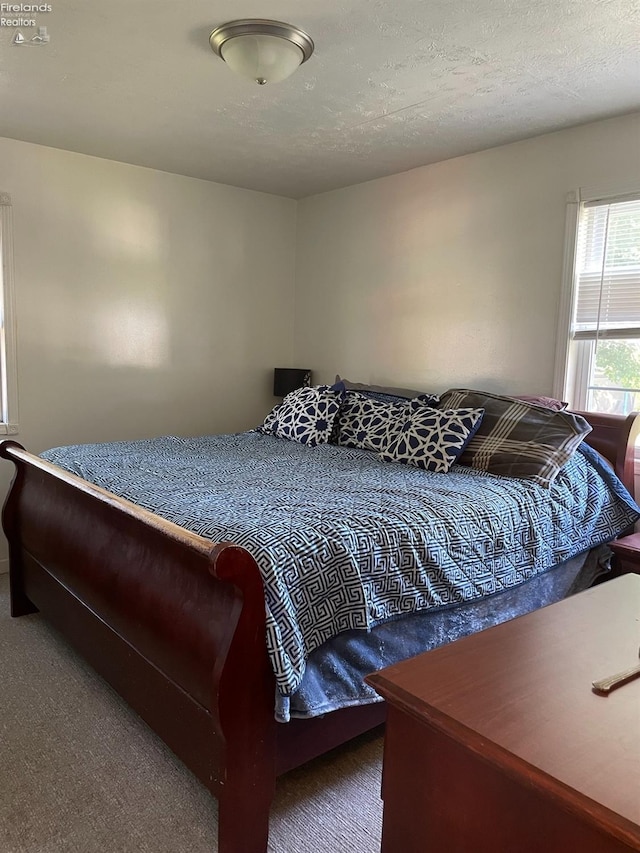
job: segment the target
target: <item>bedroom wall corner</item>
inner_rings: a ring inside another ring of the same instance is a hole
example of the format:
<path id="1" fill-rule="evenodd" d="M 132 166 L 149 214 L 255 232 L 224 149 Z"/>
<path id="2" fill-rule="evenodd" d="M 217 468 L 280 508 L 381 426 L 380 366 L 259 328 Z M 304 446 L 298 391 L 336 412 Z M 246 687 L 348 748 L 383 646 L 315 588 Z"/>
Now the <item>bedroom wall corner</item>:
<path id="1" fill-rule="evenodd" d="M 319 381 L 331 381 L 337 372 L 355 381 L 395 385 L 437 392 L 459 385 L 506 393 L 552 394 L 565 230 L 565 200 L 567 192 L 581 186 L 640 180 L 640 112 L 537 137 L 301 200 L 298 207 L 295 359 L 314 366 Z"/>

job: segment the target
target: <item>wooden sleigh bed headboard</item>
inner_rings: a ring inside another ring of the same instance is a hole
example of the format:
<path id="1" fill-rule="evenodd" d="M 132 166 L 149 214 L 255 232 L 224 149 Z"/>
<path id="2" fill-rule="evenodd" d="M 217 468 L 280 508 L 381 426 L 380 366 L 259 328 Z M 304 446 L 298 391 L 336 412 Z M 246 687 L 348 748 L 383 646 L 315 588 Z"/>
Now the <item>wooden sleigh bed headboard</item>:
<path id="1" fill-rule="evenodd" d="M 589 412 L 574 412 L 585 418 L 592 427 L 592 432 L 586 437 L 586 442 L 610 462 L 616 474 L 626 487 L 635 499 L 635 461 L 636 445 L 640 432 L 640 413 L 633 412 L 626 416 Z"/>
<path id="2" fill-rule="evenodd" d="M 275 680 L 267 652 L 264 595 L 260 572 L 249 552 L 231 543 L 215 544 L 79 478 L 30 453 L 11 439 L 0 444 L 0 456 L 16 465 L 15 476 L 3 508 L 3 526 L 9 542 L 12 614 L 18 616 L 39 610 L 145 720 L 215 795 L 219 804 L 219 853 L 266 853 L 269 811 L 278 775 L 383 722 L 383 704 L 348 708 L 309 720 L 279 724 L 274 721 Z M 640 418 L 581 413 L 594 427 L 587 441 L 610 462 L 621 480 L 634 493 L 634 443 L 640 431 Z"/>

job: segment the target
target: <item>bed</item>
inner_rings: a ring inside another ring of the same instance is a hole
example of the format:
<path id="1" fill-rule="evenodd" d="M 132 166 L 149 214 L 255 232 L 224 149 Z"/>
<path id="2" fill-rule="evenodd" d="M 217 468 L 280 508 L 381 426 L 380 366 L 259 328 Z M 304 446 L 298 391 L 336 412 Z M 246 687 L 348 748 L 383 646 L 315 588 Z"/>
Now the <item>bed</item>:
<path id="1" fill-rule="evenodd" d="M 242 444 L 247 454 L 240 459 L 248 485 L 229 494 L 217 510 L 230 516 L 222 528 L 217 515 L 183 525 L 180 511 L 170 508 L 144 482 L 157 474 L 157 463 L 145 463 L 146 442 L 126 444 L 127 453 L 136 452 L 137 475 L 123 484 L 123 466 L 113 462 L 100 474 L 85 446 L 35 456 L 12 440 L 0 444 L 0 455 L 14 464 L 15 474 L 3 511 L 3 526 L 9 542 L 12 616 L 40 611 L 145 720 L 219 800 L 219 853 L 264 853 L 267 848 L 269 811 L 277 776 L 384 722 L 384 704 L 367 696 L 328 705 L 321 703 L 298 719 L 286 702 L 278 720 L 277 695 L 296 694 L 306 675 L 295 662 L 301 647 L 291 646 L 275 666 L 273 584 L 265 576 L 263 561 L 245 547 L 244 529 L 232 523 L 244 509 L 253 517 L 268 458 L 278 458 L 280 475 L 290 450 L 314 465 L 330 464 L 324 479 L 334 482 L 338 515 L 350 536 L 361 512 L 345 513 L 344 494 L 349 473 L 336 474 L 337 459 L 349 470 L 367 471 L 364 491 L 374 493 L 370 478 L 402 477 L 401 493 L 421 475 L 449 484 L 464 473 L 460 454 L 444 475 L 381 460 L 367 448 L 337 446 L 334 440 L 308 445 L 276 434 L 292 424 L 281 417 L 275 428 L 212 439 L 216 447 Z M 596 546 L 626 532 L 639 515 L 633 500 L 633 446 L 640 429 L 639 417 L 571 413 L 591 430 L 580 443 L 580 466 L 615 470 L 623 500 L 614 512 L 614 533 L 601 525 L 602 511 L 591 504 L 581 527 L 593 526 L 593 538 L 579 547 L 581 556 L 597 554 Z M 334 664 L 354 636 L 375 637 L 378 629 L 396 634 L 427 609 L 419 580 L 432 575 L 413 572 L 414 595 L 373 601 L 381 610 L 373 611 L 370 589 L 360 607 L 331 606 L 341 628 L 334 638 L 314 625 L 301 628 L 303 659 L 330 643 Z M 518 561 L 506 559 L 513 545 L 501 543 L 507 589 L 496 590 L 494 580 L 484 578 L 479 597 L 437 589 L 440 616 L 478 605 L 483 598 L 495 602 L 497 591 L 516 602 L 521 588 L 531 588 L 538 573 L 544 581 L 554 577 L 555 566 L 518 574 Z M 163 437 L 160 455 L 190 472 L 178 490 L 197 504 L 200 477 L 193 474 L 193 454 L 201 441 Z M 268 486 L 274 498 L 252 524 L 255 536 L 278 527 L 276 486 Z M 574 564 L 572 579 L 577 578 L 586 562 L 567 552 L 557 556 L 557 564 Z M 510 477 L 475 472 L 474 496 L 479 482 L 509 481 Z M 216 469 L 217 488 L 224 492 L 225 477 L 231 476 L 228 462 Z M 299 577 L 307 552 L 297 549 L 303 555 L 284 574 Z M 477 627 L 514 614 L 483 615 Z M 566 510 L 568 520 L 575 516 L 579 495 Z M 332 590 L 319 590 L 320 604 L 331 600 Z M 344 407 L 345 387 L 338 391 L 338 412 Z M 331 519 L 328 509 L 317 526 L 320 531 Z M 98 456 L 109 458 L 108 447 L 100 444 Z M 284 546 L 282 536 L 274 545 L 276 555 Z M 293 608 L 301 623 L 309 615 Z M 403 600 L 411 601 L 407 614 L 403 610 Z"/>

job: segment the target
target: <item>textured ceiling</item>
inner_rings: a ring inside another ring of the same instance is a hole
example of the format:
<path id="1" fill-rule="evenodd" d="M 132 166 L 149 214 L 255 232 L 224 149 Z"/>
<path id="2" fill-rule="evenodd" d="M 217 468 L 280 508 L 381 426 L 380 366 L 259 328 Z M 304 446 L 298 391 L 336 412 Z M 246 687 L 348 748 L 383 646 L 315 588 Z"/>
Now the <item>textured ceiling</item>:
<path id="1" fill-rule="evenodd" d="M 52 11 L 35 15 L 37 26 L 47 26 L 49 44 L 11 44 L 16 28 L 0 27 L 0 135 L 210 180 L 298 198 L 562 128 L 640 109 L 640 3 L 636 0 L 318 0 L 274 0 L 268 4 L 231 0 L 217 2 L 165 0 L 51 0 Z M 286 21 L 305 29 L 315 41 L 316 53 L 288 81 L 260 87 L 236 76 L 208 47 L 210 29 L 228 20 L 257 16 Z M 33 13 L 1 13 L 6 17 L 34 18 Z M 27 37 L 38 31 L 21 27 Z"/>

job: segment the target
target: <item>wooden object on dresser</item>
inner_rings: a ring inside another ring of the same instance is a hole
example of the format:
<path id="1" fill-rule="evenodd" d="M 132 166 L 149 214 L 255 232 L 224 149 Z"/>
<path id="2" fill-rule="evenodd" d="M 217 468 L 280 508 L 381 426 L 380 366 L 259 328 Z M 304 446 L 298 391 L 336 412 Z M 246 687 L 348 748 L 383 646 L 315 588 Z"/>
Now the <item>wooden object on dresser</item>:
<path id="1" fill-rule="evenodd" d="M 383 770 L 383 853 L 540 853 L 567 853 L 627 853 L 640 850 L 640 678 L 602 697 L 592 691 L 591 682 L 637 664 L 640 641 L 640 576 L 631 573 L 544 608 L 392 666 L 366 679 L 389 703 Z"/>
<path id="2" fill-rule="evenodd" d="M 610 547 L 614 554 L 615 558 L 612 571 L 617 575 L 629 573 L 636 573 L 640 574 L 640 532 L 620 538 L 611 543 Z"/>

